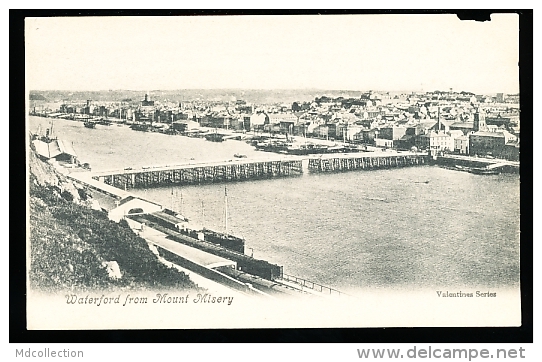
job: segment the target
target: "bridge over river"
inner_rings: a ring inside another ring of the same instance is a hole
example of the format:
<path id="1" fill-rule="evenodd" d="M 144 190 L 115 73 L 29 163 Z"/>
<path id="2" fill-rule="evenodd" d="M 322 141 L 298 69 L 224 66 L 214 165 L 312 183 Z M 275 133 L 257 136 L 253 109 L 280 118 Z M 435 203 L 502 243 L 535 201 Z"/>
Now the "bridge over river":
<path id="1" fill-rule="evenodd" d="M 165 186 L 174 184 L 181 185 L 238 181 L 254 179 L 295 176 L 310 172 L 337 172 L 342 171 L 413 166 L 427 163 L 427 155 L 420 153 L 398 153 L 392 152 L 366 153 L 308 155 L 304 156 L 282 155 L 272 155 L 259 159 L 238 158 L 226 161 L 145 167 L 138 169 L 129 168 L 122 170 L 95 173 L 91 174 L 93 180 L 121 189 L 138 188 L 144 188 L 156 186 Z"/>

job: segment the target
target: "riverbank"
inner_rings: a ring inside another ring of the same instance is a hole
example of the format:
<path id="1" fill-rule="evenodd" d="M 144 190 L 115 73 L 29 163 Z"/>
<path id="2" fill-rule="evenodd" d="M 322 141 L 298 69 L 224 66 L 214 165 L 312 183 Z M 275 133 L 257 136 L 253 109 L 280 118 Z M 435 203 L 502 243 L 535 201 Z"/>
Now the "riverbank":
<path id="1" fill-rule="evenodd" d="M 31 289 L 50 293 L 66 291 L 102 289 L 129 290 L 171 289 L 182 290 L 194 290 L 199 289 L 185 273 L 162 264 L 150 250 L 146 241 L 133 233 L 126 222 L 116 223 L 110 221 L 104 213 L 90 209 L 90 200 L 84 189 L 77 188 L 48 164 L 38 159 L 31 150 L 29 154 L 30 173 L 29 178 L 30 250 L 29 280 Z"/>

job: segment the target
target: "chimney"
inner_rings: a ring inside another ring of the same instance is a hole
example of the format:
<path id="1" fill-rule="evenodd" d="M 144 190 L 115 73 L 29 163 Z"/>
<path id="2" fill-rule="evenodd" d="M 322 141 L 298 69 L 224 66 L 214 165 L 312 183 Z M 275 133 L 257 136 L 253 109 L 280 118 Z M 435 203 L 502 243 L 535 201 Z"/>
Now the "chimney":
<path id="1" fill-rule="evenodd" d="M 437 131 L 438 133 L 441 129 L 440 114 L 440 105 L 438 108 L 438 112 L 437 119 L 438 117 L 437 124 Z"/>

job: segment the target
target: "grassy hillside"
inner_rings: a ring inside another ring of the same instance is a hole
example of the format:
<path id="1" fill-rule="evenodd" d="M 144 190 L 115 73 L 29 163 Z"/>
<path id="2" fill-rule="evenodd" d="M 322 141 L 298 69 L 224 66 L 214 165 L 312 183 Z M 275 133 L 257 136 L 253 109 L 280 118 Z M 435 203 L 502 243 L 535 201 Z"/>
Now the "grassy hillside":
<path id="1" fill-rule="evenodd" d="M 50 292 L 70 290 L 101 289 L 192 289 L 196 287 L 186 274 L 163 265 L 149 249 L 145 240 L 134 234 L 124 221 L 118 224 L 109 220 L 103 212 L 90 209 L 84 205 L 86 196 L 83 189 L 75 192 L 66 192 L 68 182 L 60 175 L 50 178 L 53 182 L 40 182 L 32 172 L 30 178 L 30 224 L 31 262 L 29 276 L 31 288 Z M 34 158 L 32 170 L 46 170 L 51 167 Z M 119 267 L 121 276 L 109 273 L 107 266 L 115 262 Z"/>

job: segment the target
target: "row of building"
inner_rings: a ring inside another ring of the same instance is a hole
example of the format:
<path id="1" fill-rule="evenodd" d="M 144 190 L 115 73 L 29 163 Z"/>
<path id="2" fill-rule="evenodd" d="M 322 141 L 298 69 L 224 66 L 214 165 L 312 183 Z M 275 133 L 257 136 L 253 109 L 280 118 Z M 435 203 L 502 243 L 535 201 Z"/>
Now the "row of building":
<path id="1" fill-rule="evenodd" d="M 391 126 L 378 129 L 373 133 L 369 133 L 368 137 L 374 137 L 373 141 L 376 146 L 405 149 L 414 147 L 434 153 L 453 152 L 465 155 L 478 156 L 490 156 L 513 160 L 519 160 L 519 137 L 507 130 L 504 126 L 488 125 L 484 114 L 477 111 L 474 115 L 473 128 L 458 127 L 440 120 L 423 123 L 413 127 Z"/>
<path id="2" fill-rule="evenodd" d="M 333 98 L 324 96 L 316 97 L 313 101 L 295 102 L 291 105 L 285 104 L 255 105 L 240 100 L 224 103 L 216 102 L 184 101 L 180 103 L 150 100 L 147 93 L 140 102 L 125 103 L 93 104 L 90 100 L 83 104 L 73 103 L 61 104 L 58 111 L 64 114 L 86 114 L 92 116 L 119 118 L 131 123 L 165 124 L 176 131 L 185 132 L 201 127 L 224 128 L 248 132 L 264 132 L 330 139 L 341 141 L 371 144 L 375 146 L 406 149 L 414 147 L 441 152 L 457 152 L 465 154 L 490 155 L 498 157 L 514 158 L 519 145 L 519 109 L 514 95 L 506 96 L 499 94 L 495 97 L 479 96 L 466 92 L 434 92 L 391 95 L 387 93 L 365 92 L 358 98 L 339 97 Z"/>

